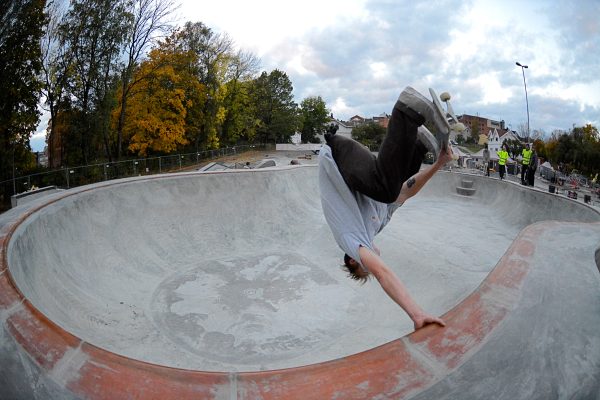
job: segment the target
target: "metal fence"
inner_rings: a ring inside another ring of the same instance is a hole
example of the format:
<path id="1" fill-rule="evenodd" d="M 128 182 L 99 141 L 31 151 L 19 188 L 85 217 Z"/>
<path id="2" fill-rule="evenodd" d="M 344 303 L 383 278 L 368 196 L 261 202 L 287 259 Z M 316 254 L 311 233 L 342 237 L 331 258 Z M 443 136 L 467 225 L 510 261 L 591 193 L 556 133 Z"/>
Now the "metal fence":
<path id="1" fill-rule="evenodd" d="M 148 175 L 179 171 L 193 167 L 210 160 L 228 156 L 232 156 L 253 150 L 270 150 L 273 145 L 240 145 L 212 150 L 181 154 L 133 159 L 115 162 L 110 162 L 71 167 L 67 167 L 45 172 L 22 176 L 17 176 L 12 179 L 0 182 L 0 194 L 3 198 L 0 204 L 0 211 L 10 207 L 10 199 L 13 195 L 23 193 L 32 189 L 53 186 L 65 189 L 103 181 L 128 177 Z"/>

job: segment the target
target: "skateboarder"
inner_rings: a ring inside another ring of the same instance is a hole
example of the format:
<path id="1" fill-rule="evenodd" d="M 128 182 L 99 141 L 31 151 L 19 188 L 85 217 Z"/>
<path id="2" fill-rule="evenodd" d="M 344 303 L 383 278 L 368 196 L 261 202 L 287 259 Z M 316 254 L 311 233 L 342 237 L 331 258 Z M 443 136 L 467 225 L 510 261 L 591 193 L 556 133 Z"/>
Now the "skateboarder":
<path id="1" fill-rule="evenodd" d="M 393 109 L 384 140 L 379 150 L 378 156 L 374 156 L 367 148 L 355 141 L 336 134 L 333 129 L 325 135 L 327 143 L 322 148 L 319 154 L 319 180 L 323 212 L 339 247 L 345 252 L 344 263 L 352 278 L 364 282 L 372 275 L 376 278 L 384 290 L 409 316 L 417 329 L 429 324 L 445 325 L 444 321 L 427 313 L 414 301 L 401 281 L 382 259 L 379 251 L 373 244 L 374 236 L 384 228 L 397 208 L 405 201 L 416 194 L 435 173 L 452 158 L 447 136 L 452 128 L 432 89 L 432 95 L 437 103 L 433 103 L 411 87 L 407 87 L 401 94 Z M 440 155 L 432 167 L 419 172 L 422 162 L 428 150 Z M 435 127 L 437 139 L 422 125 L 426 120 Z"/>

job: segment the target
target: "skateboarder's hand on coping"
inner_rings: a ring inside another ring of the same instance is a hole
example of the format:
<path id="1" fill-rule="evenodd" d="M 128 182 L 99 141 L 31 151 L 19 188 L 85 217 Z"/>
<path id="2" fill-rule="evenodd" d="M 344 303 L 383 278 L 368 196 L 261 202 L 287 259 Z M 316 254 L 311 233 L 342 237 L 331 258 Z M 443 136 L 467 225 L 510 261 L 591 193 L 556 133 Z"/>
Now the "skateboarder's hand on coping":
<path id="1" fill-rule="evenodd" d="M 440 318 L 425 314 L 414 316 L 413 319 L 415 331 L 427 325 L 433 324 L 437 324 L 443 327 L 445 326 L 445 322 L 441 319 Z"/>

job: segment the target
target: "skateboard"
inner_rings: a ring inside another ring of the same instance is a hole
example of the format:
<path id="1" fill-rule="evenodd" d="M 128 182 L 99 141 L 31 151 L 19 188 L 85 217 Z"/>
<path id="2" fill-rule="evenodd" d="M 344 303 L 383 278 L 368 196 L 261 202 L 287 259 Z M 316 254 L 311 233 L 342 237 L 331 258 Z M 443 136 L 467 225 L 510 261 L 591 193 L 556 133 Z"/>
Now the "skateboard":
<path id="1" fill-rule="evenodd" d="M 461 132 L 465 131 L 465 126 L 463 123 L 459 122 L 456 116 L 450 103 L 451 95 L 447 92 L 443 92 L 438 98 L 437 94 L 434 89 L 430 88 L 429 87 L 429 91 L 432 98 L 434 106 L 440 115 L 445 116 L 445 120 L 447 121 L 448 131 L 441 140 L 442 148 L 448 145 L 450 131 Z M 445 111 L 440 101 L 440 100 L 446 104 L 446 109 Z"/>

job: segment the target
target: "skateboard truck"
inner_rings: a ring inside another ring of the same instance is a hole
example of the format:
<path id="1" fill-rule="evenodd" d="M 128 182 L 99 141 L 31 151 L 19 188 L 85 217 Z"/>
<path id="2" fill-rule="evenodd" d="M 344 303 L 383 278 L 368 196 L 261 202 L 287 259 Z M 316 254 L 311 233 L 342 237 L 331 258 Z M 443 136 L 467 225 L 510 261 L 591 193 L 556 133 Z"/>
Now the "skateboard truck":
<path id="1" fill-rule="evenodd" d="M 443 133 L 443 137 L 441 143 L 442 148 L 448 146 L 450 131 L 461 132 L 465 131 L 466 127 L 463 123 L 459 122 L 450 103 L 451 96 L 448 92 L 444 92 L 438 97 L 433 88 L 428 88 L 433 101 L 434 106 L 440 115 L 444 116 L 448 130 L 447 132 Z M 440 100 L 446 104 L 446 110 L 441 106 Z M 453 154 L 453 159 L 459 158 Z"/>

